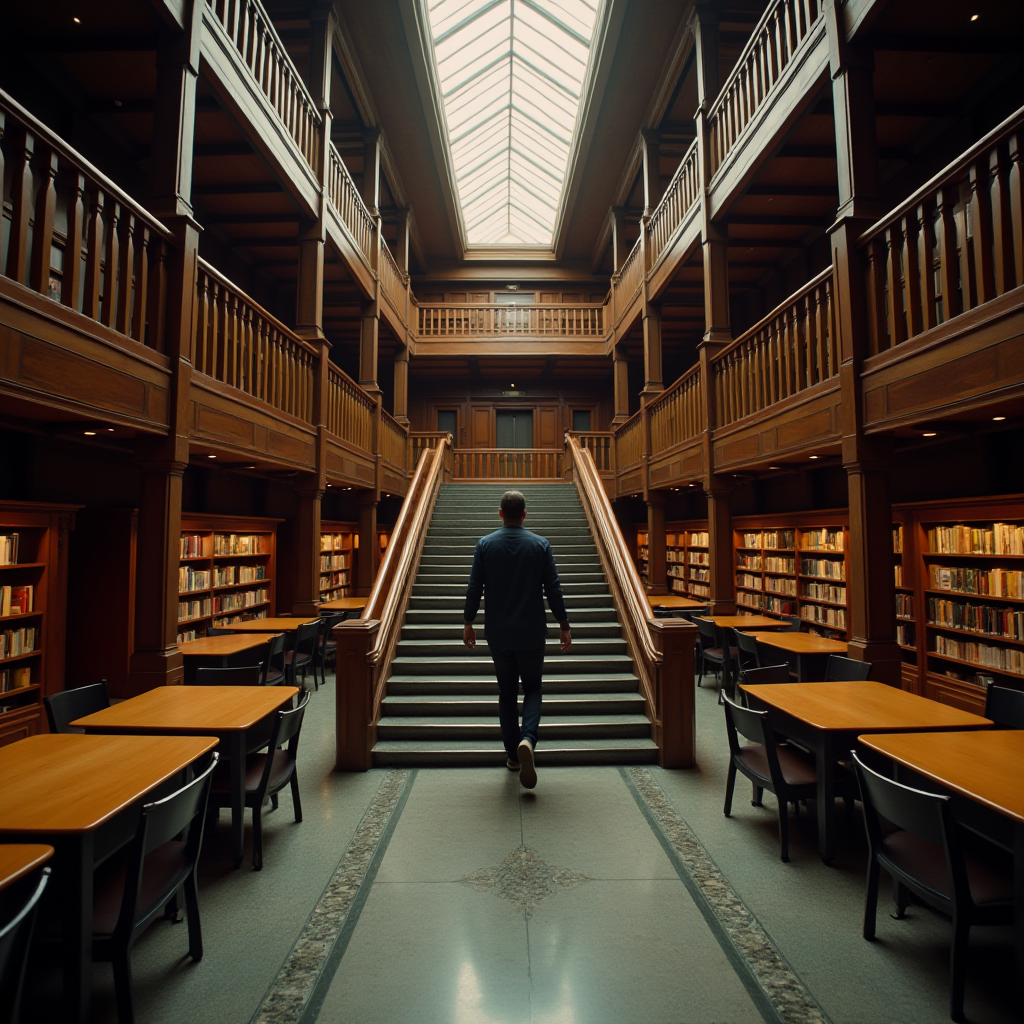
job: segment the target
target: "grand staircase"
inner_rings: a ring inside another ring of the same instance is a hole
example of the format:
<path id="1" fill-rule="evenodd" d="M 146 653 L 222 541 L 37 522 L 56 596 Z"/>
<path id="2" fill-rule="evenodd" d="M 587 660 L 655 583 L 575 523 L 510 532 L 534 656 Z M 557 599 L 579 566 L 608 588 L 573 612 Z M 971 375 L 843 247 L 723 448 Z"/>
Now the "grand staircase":
<path id="1" fill-rule="evenodd" d="M 447 484 L 441 486 L 388 683 L 373 754 L 374 766 L 503 765 L 505 756 L 500 738 L 496 681 L 483 632 L 486 615 L 486 597 L 476 621 L 477 647 L 471 651 L 462 645 L 462 612 L 475 544 L 480 537 L 501 526 L 497 511 L 505 484 Z M 576 488 L 570 484 L 519 485 L 527 500 L 527 527 L 546 537 L 552 545 L 572 626 L 573 644 L 567 655 L 558 654 L 558 627 L 550 613 L 544 679 L 544 705 L 537 759 L 539 765 L 655 763 L 657 752 L 625 640 Z"/>

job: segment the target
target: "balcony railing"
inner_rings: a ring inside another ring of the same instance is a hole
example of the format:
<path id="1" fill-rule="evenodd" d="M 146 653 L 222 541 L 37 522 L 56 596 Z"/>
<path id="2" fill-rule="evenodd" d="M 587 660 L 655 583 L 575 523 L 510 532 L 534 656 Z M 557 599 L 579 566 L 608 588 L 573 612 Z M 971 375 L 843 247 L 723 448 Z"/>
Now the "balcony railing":
<path id="1" fill-rule="evenodd" d="M 597 470 L 602 477 L 612 475 L 614 471 L 614 458 L 613 435 L 609 432 L 572 432 L 574 436 L 582 449 L 589 451 Z"/>
<path id="2" fill-rule="evenodd" d="M 392 306 L 404 323 L 406 318 L 406 291 L 405 276 L 398 266 L 383 238 L 380 238 L 380 257 L 378 263 L 378 270 L 382 290 Z"/>
<path id="3" fill-rule="evenodd" d="M 267 14 L 258 0 L 206 0 L 209 6 L 222 26 L 265 97 L 274 109 L 311 169 L 317 172 L 321 117 Z"/>
<path id="4" fill-rule="evenodd" d="M 379 443 L 379 451 L 382 457 L 388 462 L 401 470 L 405 471 L 408 445 L 408 430 L 386 411 L 382 410 L 381 428 Z"/>
<path id="5" fill-rule="evenodd" d="M 193 364 L 198 371 L 264 402 L 273 408 L 308 423 L 312 421 L 315 350 L 204 261 L 200 259 L 197 277 L 198 312 L 193 347 Z"/>
<path id="6" fill-rule="evenodd" d="M 465 338 L 518 336 L 567 338 L 572 337 L 598 338 L 604 335 L 604 307 L 599 305 L 572 306 L 492 304 L 488 305 L 448 304 L 418 304 L 418 332 L 421 337 Z"/>
<path id="7" fill-rule="evenodd" d="M 454 449 L 453 454 L 453 475 L 455 479 L 542 479 L 549 480 L 560 478 L 563 453 L 563 449 Z"/>
<path id="8" fill-rule="evenodd" d="M 707 426 L 707 418 L 701 383 L 701 368 L 698 363 L 688 371 L 650 405 L 652 452 L 664 451 L 703 432 Z"/>
<path id="9" fill-rule="evenodd" d="M 167 293 L 166 259 L 172 236 L 166 227 L 9 96 L 0 91 L 0 170 L 7 163 L 10 184 L 11 221 L 5 249 L 0 250 L 0 266 L 5 276 L 154 350 L 164 351 L 165 308 Z"/>
<path id="10" fill-rule="evenodd" d="M 822 381 L 839 375 L 839 357 L 832 300 L 832 270 L 830 266 L 784 303 L 715 356 L 712 363 L 714 392 L 717 410 L 715 426 L 722 427 L 759 412 Z"/>
<path id="11" fill-rule="evenodd" d="M 714 176 L 741 134 L 783 73 L 821 13 L 821 0 L 776 0 L 767 9 L 752 34 L 708 114 L 710 175 Z"/>
<path id="12" fill-rule="evenodd" d="M 644 411 L 640 410 L 623 423 L 614 434 L 614 441 L 615 449 L 614 454 L 616 473 L 621 472 L 628 467 L 634 466 L 642 461 L 644 456 L 644 442 L 642 416 Z"/>
<path id="13" fill-rule="evenodd" d="M 1019 162 L 1024 135 L 1024 110 L 1022 108 L 861 236 L 860 244 L 866 251 L 870 349 L 873 354 L 885 351 L 980 305 L 1024 283 L 1024 190 Z"/>
<path id="14" fill-rule="evenodd" d="M 643 239 L 642 235 L 637 240 L 622 266 L 617 279 L 613 278 L 613 292 L 615 316 L 619 317 L 625 312 L 643 284 L 645 276 Z"/>
<path id="15" fill-rule="evenodd" d="M 650 217 L 648 232 L 651 253 L 650 260 L 653 267 L 663 254 L 675 232 L 689 211 L 700 200 L 700 175 L 697 140 L 694 140 L 677 169 L 661 200 Z"/>
<path id="16" fill-rule="evenodd" d="M 369 267 L 373 232 L 373 218 L 367 209 L 357 188 L 347 168 L 332 141 L 328 148 L 328 163 L 326 185 L 328 198 L 351 234 L 361 255 Z"/>
<path id="17" fill-rule="evenodd" d="M 346 374 L 332 363 L 328 368 L 328 385 L 326 427 L 333 435 L 366 452 L 374 452 L 373 434 L 376 403 Z"/>

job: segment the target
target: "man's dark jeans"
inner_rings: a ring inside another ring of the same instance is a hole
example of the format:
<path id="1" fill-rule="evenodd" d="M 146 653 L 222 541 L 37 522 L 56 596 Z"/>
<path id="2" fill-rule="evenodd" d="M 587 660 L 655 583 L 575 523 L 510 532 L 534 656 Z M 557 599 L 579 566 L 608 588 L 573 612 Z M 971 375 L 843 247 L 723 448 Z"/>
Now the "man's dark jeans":
<path id="1" fill-rule="evenodd" d="M 530 650 L 510 650 L 489 648 L 495 666 L 499 691 L 499 716 L 503 743 L 509 758 L 518 760 L 517 747 L 521 740 L 527 738 L 536 746 L 542 705 L 542 673 L 545 649 L 544 644 Z M 518 696 L 520 679 L 524 695 L 521 729 L 518 710 Z"/>

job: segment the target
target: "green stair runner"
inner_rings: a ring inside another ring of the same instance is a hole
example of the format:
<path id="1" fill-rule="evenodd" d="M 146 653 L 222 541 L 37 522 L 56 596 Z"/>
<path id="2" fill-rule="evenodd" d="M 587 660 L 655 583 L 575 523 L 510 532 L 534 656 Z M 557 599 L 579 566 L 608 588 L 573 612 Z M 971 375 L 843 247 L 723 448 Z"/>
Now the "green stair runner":
<path id="1" fill-rule="evenodd" d="M 504 764 L 498 721 L 497 686 L 483 631 L 486 615 L 486 597 L 476 623 L 478 644 L 473 652 L 462 646 L 462 610 L 476 540 L 500 526 L 497 510 L 505 484 L 449 484 L 441 486 L 388 683 L 373 754 L 374 766 L 475 766 Z M 539 765 L 656 763 L 657 753 L 617 614 L 575 486 L 560 484 L 519 485 L 527 500 L 527 527 L 547 538 L 552 545 L 572 625 L 573 643 L 568 655 L 558 654 L 558 626 L 548 611 L 549 631 L 544 680 L 544 707 L 537 758 Z"/>

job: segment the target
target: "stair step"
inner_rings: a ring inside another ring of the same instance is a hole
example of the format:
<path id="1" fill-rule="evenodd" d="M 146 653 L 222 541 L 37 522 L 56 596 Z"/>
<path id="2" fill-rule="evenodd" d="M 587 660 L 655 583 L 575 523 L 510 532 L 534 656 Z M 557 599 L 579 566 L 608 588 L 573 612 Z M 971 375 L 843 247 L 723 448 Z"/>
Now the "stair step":
<path id="1" fill-rule="evenodd" d="M 407 622 L 402 626 L 401 641 L 425 640 L 439 642 L 461 643 L 463 625 L 461 619 L 453 622 L 423 624 Z M 621 639 L 623 630 L 616 619 L 609 621 L 606 616 L 605 621 L 596 623 L 581 622 L 577 620 L 572 623 L 573 646 L 585 640 L 614 638 Z M 548 622 L 548 639 L 554 641 L 558 639 L 559 628 L 557 623 Z M 484 632 L 482 622 L 476 621 L 474 626 L 479 636 Z"/>
<path id="2" fill-rule="evenodd" d="M 390 677 L 387 684 L 388 699 L 397 695 L 419 696 L 428 695 L 496 696 L 497 684 L 494 674 L 453 676 L 441 673 L 427 675 L 395 674 Z M 545 675 L 543 684 L 545 701 L 554 695 L 573 694 L 614 693 L 636 689 L 640 683 L 635 676 L 627 672 L 612 672 L 602 673 L 590 673 Z"/>
<path id="3" fill-rule="evenodd" d="M 410 597 L 410 607 L 416 609 L 450 609 L 452 615 L 461 615 L 465 600 L 465 585 L 458 592 L 443 594 L 418 594 L 414 591 Z M 601 594 L 583 594 L 568 593 L 564 594 L 566 606 L 570 613 L 570 619 L 576 608 L 597 608 L 602 607 L 611 609 L 615 606 L 612 597 L 608 592 Z M 486 610 L 486 597 L 480 607 Z"/>
<path id="4" fill-rule="evenodd" d="M 374 767 L 458 766 L 471 767 L 505 766 L 506 754 L 499 741 L 411 741 L 390 740 L 377 742 L 373 750 Z M 559 740 L 539 747 L 536 753 L 536 762 L 539 768 L 572 765 L 652 764 L 657 762 L 658 748 L 649 738 L 623 738 L 611 740 Z"/>
<path id="5" fill-rule="evenodd" d="M 497 716 L 431 716 L 409 717 L 383 715 L 378 722 L 377 733 L 379 741 L 396 740 L 458 740 L 463 739 L 500 740 L 500 727 Z M 592 715 L 543 718 L 539 727 L 539 739 L 541 743 L 546 739 L 604 739 L 649 737 L 651 726 L 645 715 Z"/>
<path id="6" fill-rule="evenodd" d="M 401 651 L 391 664 L 396 675 L 417 675 L 448 676 L 481 675 L 484 665 L 491 666 L 490 659 L 484 661 L 481 656 L 465 649 L 467 654 L 456 656 L 413 654 Z M 632 673 L 632 659 L 627 654 L 582 654 L 574 653 L 567 657 L 550 657 L 545 660 L 544 677 L 572 675 L 579 666 L 594 673 Z M 556 649 L 558 645 L 550 645 Z"/>
<path id="7" fill-rule="evenodd" d="M 433 596 L 456 595 L 465 596 L 466 583 L 421 583 L 417 580 L 414 584 L 411 592 L 412 596 Z M 590 582 L 572 583 L 563 583 L 562 588 L 563 594 L 567 596 L 580 596 L 592 594 L 608 594 L 607 584 Z"/>
<path id="8" fill-rule="evenodd" d="M 453 610 L 412 607 L 406 612 L 405 625 L 451 624 L 455 622 L 461 632 L 461 606 Z M 619 623 L 610 602 L 607 607 L 575 608 L 571 609 L 571 620 L 574 633 L 581 623 Z M 478 631 L 483 629 L 486 619 L 485 615 L 481 613 L 477 617 L 474 624 Z M 556 623 L 554 617 L 549 610 L 546 614 L 549 625 Z"/>
<path id="9" fill-rule="evenodd" d="M 498 713 L 498 693 L 493 685 L 490 694 L 390 694 L 383 700 L 382 711 L 389 716 L 482 716 L 496 717 Z M 544 694 L 543 715 L 545 719 L 563 716 L 596 715 L 644 715 L 644 700 L 638 692 L 609 692 L 600 693 Z"/>
<path id="10" fill-rule="evenodd" d="M 446 641 L 439 639 L 410 640 L 400 639 L 396 648 L 398 656 L 403 657 L 437 656 L 490 657 L 488 645 L 481 632 L 478 631 L 476 647 L 472 649 L 464 647 L 460 639 Z M 626 641 L 620 637 L 597 639 L 574 639 L 572 645 L 573 651 L 585 656 L 590 655 L 621 654 L 628 649 Z M 549 636 L 546 642 L 546 657 L 556 657 L 559 649 L 557 635 L 554 640 Z"/>

